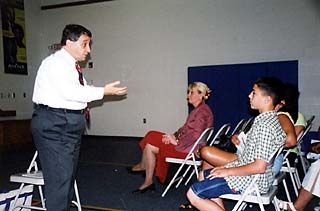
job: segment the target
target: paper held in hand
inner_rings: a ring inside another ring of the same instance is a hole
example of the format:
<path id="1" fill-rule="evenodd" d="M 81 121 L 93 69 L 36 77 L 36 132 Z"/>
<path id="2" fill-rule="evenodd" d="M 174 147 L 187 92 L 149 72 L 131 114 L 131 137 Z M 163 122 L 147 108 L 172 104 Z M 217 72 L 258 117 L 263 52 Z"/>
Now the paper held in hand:
<path id="1" fill-rule="evenodd" d="M 238 139 L 240 143 L 241 144 L 237 145 L 236 146 L 238 150 L 237 149 L 237 154 L 241 154 L 245 148 L 245 144 L 247 137 L 247 135 L 243 132 L 242 132 L 238 135 Z"/>

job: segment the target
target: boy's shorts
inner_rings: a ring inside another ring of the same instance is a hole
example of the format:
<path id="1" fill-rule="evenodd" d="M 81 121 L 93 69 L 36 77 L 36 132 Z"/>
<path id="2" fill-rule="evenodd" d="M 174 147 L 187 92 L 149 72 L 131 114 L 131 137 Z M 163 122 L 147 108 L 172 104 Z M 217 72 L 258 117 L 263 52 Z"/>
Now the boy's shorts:
<path id="1" fill-rule="evenodd" d="M 230 188 L 227 182 L 224 178 L 215 178 L 211 180 L 206 178 L 210 173 L 212 169 L 208 169 L 203 172 L 204 176 L 205 179 L 201 181 L 194 183 L 191 187 L 191 188 L 195 194 L 199 197 L 203 199 L 217 198 L 222 195 L 225 194 L 240 194 L 240 192 L 235 191 Z"/>

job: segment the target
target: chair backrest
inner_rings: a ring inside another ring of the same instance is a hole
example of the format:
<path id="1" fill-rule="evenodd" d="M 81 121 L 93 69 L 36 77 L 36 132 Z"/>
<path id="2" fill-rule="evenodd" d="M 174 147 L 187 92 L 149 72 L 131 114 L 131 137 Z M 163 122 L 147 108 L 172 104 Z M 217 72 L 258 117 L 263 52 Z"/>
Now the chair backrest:
<path id="1" fill-rule="evenodd" d="M 299 151 L 297 152 L 300 153 L 301 153 L 300 150 L 302 142 L 304 137 L 310 130 L 312 126 L 312 123 L 308 125 L 307 126 L 304 130 L 303 129 L 300 133 L 297 138 L 297 142 L 296 146 L 297 146 Z M 284 155 L 284 159 L 283 163 L 287 165 L 289 161 L 287 158 L 290 153 L 291 152 L 295 150 L 297 148 L 291 148 L 293 149 L 288 149 Z"/>
<path id="2" fill-rule="evenodd" d="M 315 115 L 312 115 L 307 121 L 306 129 L 310 124 L 312 124 L 313 121 L 315 117 Z"/>
<path id="3" fill-rule="evenodd" d="M 308 123 L 306 127 L 302 132 L 301 131 L 297 138 L 297 146 L 299 146 L 302 142 L 305 135 L 309 132 L 312 127 L 312 123 L 311 121 L 309 125 Z"/>
<path id="4" fill-rule="evenodd" d="M 202 133 L 194 144 L 191 150 L 189 151 L 192 152 L 193 152 L 197 145 L 202 143 L 206 144 L 210 139 L 213 133 L 213 127 L 209 127 L 211 128 L 206 128 Z"/>
<path id="5" fill-rule="evenodd" d="M 282 145 L 280 146 L 269 156 L 268 161 L 268 166 L 271 166 L 272 167 L 276 158 L 276 156 L 277 158 L 282 151 L 284 146 L 285 145 Z M 259 175 L 261 174 L 255 174 L 255 176 L 252 181 L 250 185 L 249 186 L 255 183 L 259 178 Z M 250 193 L 251 193 L 251 191 L 247 192 Z"/>
<path id="6" fill-rule="evenodd" d="M 243 126 L 242 130 L 240 131 L 244 131 L 242 132 L 247 133 L 250 129 L 252 125 L 255 118 L 256 117 L 252 117 L 248 119 L 247 119 L 244 125 Z"/>
<path id="7" fill-rule="evenodd" d="M 284 146 L 283 144 L 282 146 L 281 146 L 271 154 L 268 161 L 268 165 L 272 165 L 273 166 L 275 160 L 280 154 L 281 153 L 282 153 Z"/>
<path id="8" fill-rule="evenodd" d="M 30 173 L 34 167 L 34 172 L 37 172 L 38 170 L 38 168 L 36 160 L 38 155 L 38 151 L 35 151 L 34 155 L 27 170 L 27 173 Z"/>
<path id="9" fill-rule="evenodd" d="M 212 142 L 209 142 L 208 146 L 212 146 L 214 144 L 219 144 L 217 143 L 221 140 L 219 139 L 222 135 L 226 135 L 230 129 L 231 125 L 228 123 L 227 123 L 222 126 L 221 127 L 217 132 L 214 137 L 211 141 Z"/>
<path id="10" fill-rule="evenodd" d="M 246 123 L 246 119 L 241 119 L 238 123 L 234 129 L 231 134 L 231 136 L 240 132 L 241 132 L 241 131 Z"/>
<path id="11" fill-rule="evenodd" d="M 206 128 L 199 137 L 194 143 L 187 156 L 186 155 L 186 159 L 189 159 L 190 157 L 194 152 L 194 151 L 198 144 L 203 143 L 207 143 L 211 136 L 213 132 L 213 127 L 209 127 L 211 128 Z"/>

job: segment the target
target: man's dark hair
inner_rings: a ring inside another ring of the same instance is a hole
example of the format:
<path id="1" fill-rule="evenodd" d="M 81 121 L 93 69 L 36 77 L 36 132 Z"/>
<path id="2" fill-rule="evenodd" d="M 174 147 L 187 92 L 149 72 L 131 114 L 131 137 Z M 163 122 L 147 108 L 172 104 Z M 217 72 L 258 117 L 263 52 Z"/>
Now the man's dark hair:
<path id="1" fill-rule="evenodd" d="M 283 91 L 284 86 L 282 82 L 282 81 L 277 78 L 273 77 L 262 77 L 255 81 L 254 85 L 255 84 L 262 90 L 265 95 L 271 96 L 271 97 L 273 100 L 273 105 L 275 106 L 280 103 L 281 99 L 282 101 Z"/>
<path id="2" fill-rule="evenodd" d="M 66 45 L 66 41 L 68 40 L 73 41 L 77 41 L 81 35 L 86 35 L 90 37 L 90 38 L 92 37 L 92 33 L 86 28 L 80 25 L 74 24 L 69 24 L 67 25 L 66 25 L 62 33 L 61 45 L 63 46 Z"/>

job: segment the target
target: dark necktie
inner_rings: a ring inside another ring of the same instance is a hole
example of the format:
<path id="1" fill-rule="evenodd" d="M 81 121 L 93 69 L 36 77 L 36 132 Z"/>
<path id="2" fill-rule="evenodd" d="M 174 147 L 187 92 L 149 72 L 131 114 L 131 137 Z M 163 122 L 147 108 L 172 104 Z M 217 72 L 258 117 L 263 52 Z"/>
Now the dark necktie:
<path id="1" fill-rule="evenodd" d="M 83 78 L 83 73 L 81 68 L 78 63 L 75 64 L 79 77 L 79 81 L 81 85 L 84 85 Z"/>
<path id="2" fill-rule="evenodd" d="M 83 75 L 83 73 L 81 68 L 77 62 L 75 65 L 75 66 L 79 76 L 79 80 L 80 84 L 84 86 Z M 90 109 L 88 103 L 87 106 L 85 110 L 85 117 L 87 121 L 87 123 L 90 123 Z"/>

